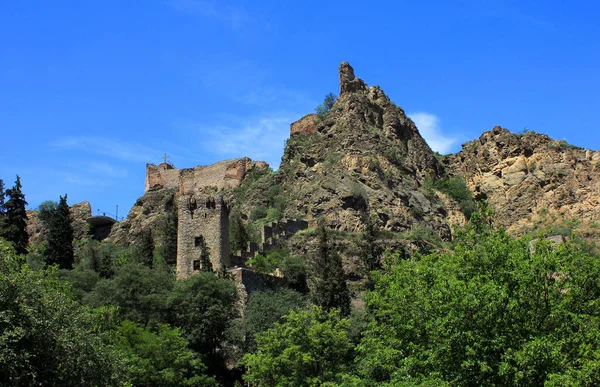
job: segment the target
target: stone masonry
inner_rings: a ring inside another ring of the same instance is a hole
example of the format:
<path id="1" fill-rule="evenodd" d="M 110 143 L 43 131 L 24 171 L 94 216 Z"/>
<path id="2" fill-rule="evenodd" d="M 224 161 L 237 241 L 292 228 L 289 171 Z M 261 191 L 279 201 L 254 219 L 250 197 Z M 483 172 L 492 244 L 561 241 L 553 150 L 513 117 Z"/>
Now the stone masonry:
<path id="1" fill-rule="evenodd" d="M 231 257 L 231 264 L 237 266 L 245 266 L 246 261 L 253 258 L 258 254 L 264 253 L 276 248 L 283 247 L 283 242 L 292 237 L 295 233 L 308 228 L 308 222 L 304 220 L 290 219 L 283 219 L 277 222 L 271 222 L 263 226 L 261 232 L 262 236 L 262 240 L 260 244 L 249 242 L 246 250 L 239 250 L 236 254 Z"/>
<path id="2" fill-rule="evenodd" d="M 222 197 L 217 197 L 199 192 L 194 195 L 181 195 L 178 199 L 177 277 L 185 278 L 200 270 L 201 239 L 202 237 L 209 250 L 212 269 L 217 270 L 221 268 L 230 266 L 229 257 L 229 242 L 228 211 L 227 206 Z"/>
<path id="3" fill-rule="evenodd" d="M 185 278 L 201 270 L 200 262 L 202 238 L 209 251 L 210 260 L 214 271 L 230 265 L 228 215 L 228 207 L 220 193 L 224 189 L 237 187 L 240 183 L 247 171 L 255 167 L 260 168 L 269 167 L 265 162 L 254 162 L 248 158 L 222 161 L 209 166 L 198 166 L 194 168 L 182 169 L 176 169 L 172 164 L 162 163 L 157 166 L 152 164 L 147 164 L 146 173 L 145 192 L 166 188 L 173 188 L 177 189 L 176 199 L 178 216 L 177 255 L 177 278 Z"/>

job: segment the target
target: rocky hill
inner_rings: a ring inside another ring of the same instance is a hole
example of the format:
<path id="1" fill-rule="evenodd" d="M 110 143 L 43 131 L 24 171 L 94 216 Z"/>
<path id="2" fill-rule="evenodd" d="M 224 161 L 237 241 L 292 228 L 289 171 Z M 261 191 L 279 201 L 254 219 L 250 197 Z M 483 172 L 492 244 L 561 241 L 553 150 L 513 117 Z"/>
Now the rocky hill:
<path id="1" fill-rule="evenodd" d="M 273 204 L 268 201 L 264 190 L 275 185 L 281 185 L 286 201 L 284 216 L 303 218 L 313 222 L 322 217 L 330 228 L 342 231 L 357 231 L 362 229 L 365 214 L 369 214 L 378 220 L 382 228 L 392 231 L 407 231 L 417 225 L 431 229 L 442 238 L 449 239 L 451 231 L 448 220 L 461 217 L 450 214 L 456 212 L 457 206 L 442 195 L 438 195 L 425 187 L 428 181 L 443 178 L 444 168 L 419 133 L 414 123 L 407 117 L 402 109 L 391 102 L 382 89 L 376 86 L 369 87 L 354 75 L 354 71 L 348 63 L 342 63 L 339 68 L 340 94 L 329 113 L 321 118 L 312 113 L 292 124 L 279 171 L 272 178 L 272 182 L 260 181 L 249 189 L 249 199 L 243 206 L 247 214 L 251 210 L 247 207 L 262 204 L 268 207 Z"/>
<path id="2" fill-rule="evenodd" d="M 600 219 L 598 208 L 600 197 L 600 152 L 587 150 L 570 145 L 563 140 L 555 141 L 546 135 L 533 132 L 516 134 L 498 126 L 490 131 L 483 133 L 479 139 L 463 144 L 461 152 L 445 157 L 444 164 L 449 173 L 462 176 L 478 198 L 487 200 L 496 212 L 496 221 L 515 233 L 522 233 L 541 228 L 579 229 L 585 233 L 592 235 Z"/>

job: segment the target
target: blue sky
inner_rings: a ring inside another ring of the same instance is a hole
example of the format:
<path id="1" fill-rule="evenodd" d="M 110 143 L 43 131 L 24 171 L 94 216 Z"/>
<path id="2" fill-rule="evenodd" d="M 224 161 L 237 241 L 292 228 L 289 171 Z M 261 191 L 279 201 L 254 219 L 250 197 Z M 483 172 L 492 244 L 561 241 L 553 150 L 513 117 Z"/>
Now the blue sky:
<path id="1" fill-rule="evenodd" d="M 145 162 L 159 163 L 164 152 L 178 168 L 206 165 L 227 158 L 247 156 L 265 160 L 277 169 L 291 122 L 314 110 L 327 92 L 338 92 L 338 64 L 347 60 L 369 85 L 381 85 L 384 91 L 413 118 L 432 147 L 442 153 L 455 152 L 465 142 L 498 124 L 517 132 L 526 127 L 586 148 L 600 150 L 600 76 L 600 28 L 597 23 L 600 3 L 592 1 L 383 1 L 369 2 L 355 1 L 97 0 L 63 1 L 4 1 L 0 5 L 0 177 L 10 186 L 18 173 L 31 208 L 68 192 L 70 204 L 88 199 L 94 210 L 113 212 L 117 204 L 123 216 L 143 193 Z"/>

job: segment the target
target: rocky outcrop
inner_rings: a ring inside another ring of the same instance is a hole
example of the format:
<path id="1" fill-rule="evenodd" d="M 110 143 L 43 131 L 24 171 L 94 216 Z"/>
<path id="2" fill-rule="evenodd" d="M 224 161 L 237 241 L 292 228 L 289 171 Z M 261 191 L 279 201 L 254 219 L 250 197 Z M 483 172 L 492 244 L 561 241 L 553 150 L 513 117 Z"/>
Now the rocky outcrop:
<path id="1" fill-rule="evenodd" d="M 285 216 L 303 218 L 311 221 L 323 217 L 330 228 L 346 231 L 361 230 L 365 213 L 369 212 L 380 220 L 380 225 L 388 230 L 405 231 L 418 224 L 433 228 L 442 238 L 450 238 L 450 228 L 446 221 L 446 212 L 440 198 L 435 195 L 427 195 L 423 187 L 427 179 L 437 178 L 442 175 L 443 168 L 412 122 L 401 108 L 392 103 L 378 86 L 368 87 L 365 82 L 355 76 L 351 66 L 344 61 L 339 68 L 340 94 L 331 110 L 325 118 L 316 121 L 316 131 L 297 132 L 288 140 L 280 169 L 281 183 L 291 201 Z"/>
<path id="2" fill-rule="evenodd" d="M 90 217 L 92 212 L 90 202 L 84 201 L 70 206 L 70 213 L 75 240 L 80 240 L 86 238 L 88 234 L 88 226 L 86 221 Z M 35 210 L 27 210 L 27 230 L 29 237 L 29 243 L 33 244 L 44 242 L 46 230 L 39 216 L 39 211 Z"/>
<path id="3" fill-rule="evenodd" d="M 568 144 L 564 141 L 553 140 L 546 135 L 532 132 L 516 134 L 498 126 L 481 135 L 479 139 L 464 144 L 461 151 L 447 157 L 445 162 L 449 173 L 462 175 L 478 198 L 485 199 L 495 209 L 497 222 L 505 226 L 511 231 L 518 233 L 533 227 L 540 217 L 546 215 L 579 222 L 600 222 L 600 213 L 597 209 L 600 201 L 600 152 L 582 149 Z"/>
<path id="4" fill-rule="evenodd" d="M 114 225 L 108 237 L 105 241 L 123 245 L 135 245 L 142 236 L 142 233 L 146 230 L 151 230 L 154 237 L 164 229 L 169 215 L 176 213 L 176 190 L 172 187 L 148 192 L 138 199 L 135 204 L 131 209 L 126 219 Z"/>

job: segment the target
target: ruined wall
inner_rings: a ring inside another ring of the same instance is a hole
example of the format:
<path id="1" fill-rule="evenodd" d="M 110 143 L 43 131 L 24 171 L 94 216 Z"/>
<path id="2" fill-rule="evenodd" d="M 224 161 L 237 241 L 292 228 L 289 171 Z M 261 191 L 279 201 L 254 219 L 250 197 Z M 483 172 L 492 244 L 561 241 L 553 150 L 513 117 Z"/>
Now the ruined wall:
<path id="1" fill-rule="evenodd" d="M 316 124 L 318 117 L 316 114 L 308 114 L 290 125 L 290 136 L 300 133 L 315 133 L 317 130 L 317 126 Z"/>
<path id="2" fill-rule="evenodd" d="M 247 171 L 254 167 L 261 168 L 269 168 L 265 162 L 255 162 L 247 158 L 226 160 L 207 166 L 198 166 L 193 168 L 179 169 L 174 168 L 172 164 L 164 163 L 157 166 L 152 164 L 146 164 L 146 175 L 145 194 L 152 190 L 167 188 L 173 188 L 177 190 L 176 197 L 178 215 L 177 258 L 177 278 L 185 278 L 199 270 L 198 265 L 201 252 L 197 238 L 202 236 L 210 251 L 210 259 L 214 270 L 218 270 L 223 266 L 230 267 L 228 209 L 221 196 L 217 194 L 220 190 L 239 186 Z M 190 197 L 195 197 L 196 207 L 192 212 L 188 204 Z"/>
<path id="3" fill-rule="evenodd" d="M 177 188 L 179 194 L 188 195 L 193 193 L 197 190 L 206 187 L 211 187 L 217 190 L 227 188 L 233 188 L 238 186 L 248 170 L 254 167 L 263 168 L 269 167 L 266 163 L 261 161 L 255 162 L 247 158 L 226 160 L 207 166 L 197 166 L 193 168 L 179 169 L 174 168 L 171 164 L 166 163 L 162 163 L 157 166 L 152 164 L 146 164 L 146 172 L 145 193 L 152 189 L 169 188 Z"/>
<path id="4" fill-rule="evenodd" d="M 180 170 L 175 168 L 170 164 L 166 163 L 162 163 L 157 166 L 153 164 L 146 164 L 146 170 L 145 193 L 152 189 L 169 188 L 179 188 Z"/>
<path id="5" fill-rule="evenodd" d="M 308 222 L 304 220 L 290 219 L 282 219 L 281 221 L 269 223 L 262 228 L 262 239 L 263 249 L 266 247 L 278 247 L 278 240 L 286 240 L 299 231 L 308 228 Z"/>
<path id="6" fill-rule="evenodd" d="M 246 261 L 255 257 L 259 254 L 265 253 L 272 249 L 283 247 L 285 241 L 286 241 L 297 232 L 308 228 L 308 222 L 304 220 L 290 219 L 283 219 L 277 222 L 271 222 L 263 226 L 261 231 L 262 237 L 262 241 L 260 245 L 253 242 L 249 242 L 245 250 L 238 250 L 235 255 L 230 256 L 230 263 L 235 266 L 245 266 Z"/>
<path id="7" fill-rule="evenodd" d="M 227 207 L 222 198 L 198 192 L 194 196 L 197 204 L 195 208 L 189 206 L 189 196 L 181 195 L 178 199 L 178 205 L 177 272 L 177 278 L 185 278 L 200 270 L 199 263 L 201 251 L 198 238 L 202 236 L 209 250 L 211 263 L 214 270 L 218 270 L 223 264 L 226 268 L 230 265 L 229 256 L 229 236 Z"/>

